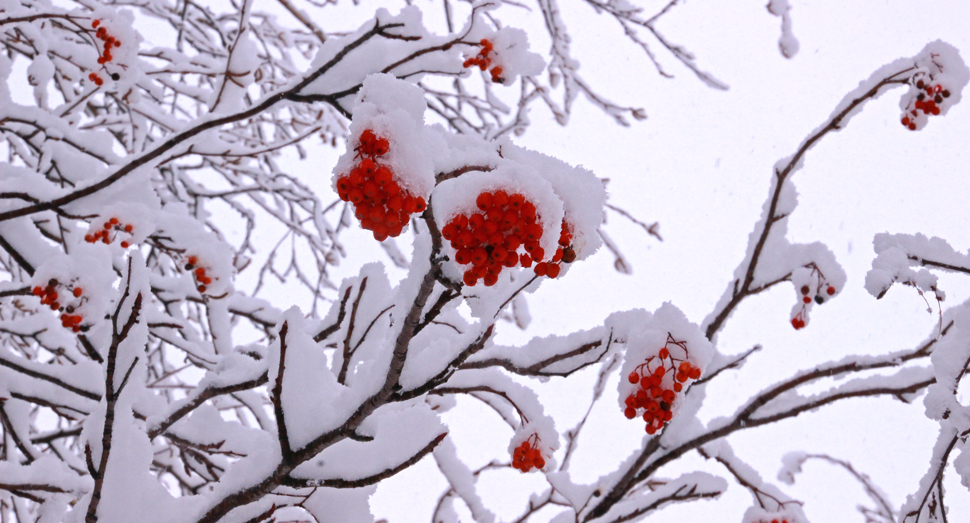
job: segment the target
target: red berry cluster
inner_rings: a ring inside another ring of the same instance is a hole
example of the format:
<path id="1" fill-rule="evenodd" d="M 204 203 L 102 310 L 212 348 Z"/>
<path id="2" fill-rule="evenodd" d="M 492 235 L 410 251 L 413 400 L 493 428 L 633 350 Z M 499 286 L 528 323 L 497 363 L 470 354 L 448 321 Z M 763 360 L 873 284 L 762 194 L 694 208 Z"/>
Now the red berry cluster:
<path id="1" fill-rule="evenodd" d="M 575 261 L 576 255 L 575 251 L 571 248 L 572 239 L 572 235 L 567 224 L 564 219 L 562 226 L 559 241 L 559 245 L 550 262 L 543 262 L 537 263 L 534 269 L 535 274 L 539 276 L 547 276 L 551 278 L 555 278 L 560 274 L 561 268 L 560 261 L 566 263 L 571 263 Z"/>
<path id="2" fill-rule="evenodd" d="M 539 439 L 537 434 L 533 434 L 514 449 L 512 459 L 512 467 L 524 473 L 530 471 L 534 468 L 540 470 L 544 468 L 546 463 L 539 449 Z"/>
<path id="3" fill-rule="evenodd" d="M 917 96 L 907 109 L 901 120 L 902 125 L 911 130 L 917 130 L 916 118 L 919 116 L 919 111 L 926 115 L 938 115 L 942 112 L 940 106 L 945 99 L 950 97 L 950 91 L 944 88 L 941 84 L 931 85 L 921 79 L 916 82 L 916 87 L 922 91 Z"/>
<path id="4" fill-rule="evenodd" d="M 812 297 L 813 289 L 807 284 L 802 286 L 799 290 L 802 296 L 802 306 L 798 313 L 791 319 L 791 323 L 795 330 L 799 330 L 807 325 L 805 321 L 807 305 L 814 301 L 820 305 L 824 303 L 825 299 L 823 293 L 829 296 L 833 296 L 836 292 L 836 288 L 828 283 L 822 273 L 814 263 L 812 263 L 805 267 L 812 269 L 812 276 L 817 278 L 817 283 L 814 292 L 814 298 Z"/>
<path id="5" fill-rule="evenodd" d="M 113 57 L 111 53 L 112 47 L 121 47 L 121 41 L 108 33 L 106 27 L 101 26 L 101 20 L 97 19 L 92 22 L 92 28 L 97 28 L 95 36 L 103 42 L 103 50 L 97 62 L 102 65 L 112 61 Z"/>
<path id="6" fill-rule="evenodd" d="M 133 225 L 129 224 L 122 224 L 116 216 L 103 223 L 103 229 L 96 230 L 93 232 L 85 235 L 85 240 L 89 243 L 95 243 L 99 241 L 105 244 L 109 244 L 119 237 L 122 232 L 127 234 L 129 238 L 133 231 Z M 119 245 L 123 248 L 128 248 L 131 244 L 126 240 L 122 240 Z"/>
<path id="7" fill-rule="evenodd" d="M 495 55 L 493 43 L 487 39 L 480 40 L 481 49 L 477 55 L 466 59 L 463 64 L 464 68 L 469 68 L 475 66 L 479 67 L 482 72 L 490 68 L 491 80 L 496 83 L 504 83 L 504 78 L 502 78 L 503 68 L 500 66 L 491 67 L 492 61 L 491 55 Z"/>
<path id="8" fill-rule="evenodd" d="M 423 197 L 410 195 L 394 178 L 394 173 L 389 167 L 378 162 L 378 157 L 389 153 L 389 143 L 387 139 L 376 135 L 372 130 L 368 129 L 361 134 L 357 151 L 358 162 L 349 174 L 340 177 L 337 181 L 337 193 L 342 200 L 351 202 L 355 207 L 355 215 L 360 221 L 362 227 L 373 232 L 374 238 L 379 241 L 400 235 L 412 214 L 423 212 L 426 208 L 426 203 Z"/>
<path id="9" fill-rule="evenodd" d="M 492 192 L 482 192 L 477 196 L 476 205 L 482 212 L 469 216 L 461 214 L 454 216 L 449 223 L 442 228 L 442 237 L 450 242 L 456 251 L 455 260 L 459 265 L 472 265 L 464 273 L 463 280 L 466 285 L 475 286 L 481 278 L 487 286 L 495 285 L 503 268 L 519 266 L 527 268 L 532 266 L 533 261 L 540 262 L 545 256 L 545 251 L 538 245 L 544 231 L 539 223 L 535 205 L 519 193 L 508 194 L 504 189 Z M 547 275 L 554 278 L 559 273 L 558 266 L 554 273 L 547 271 Z M 520 246 L 526 252 L 518 253 Z"/>
<path id="10" fill-rule="evenodd" d="M 645 431 L 651 435 L 662 429 L 667 422 L 671 421 L 673 416 L 672 407 L 678 393 L 682 391 L 687 380 L 697 380 L 701 375 L 701 370 L 686 359 L 679 359 L 670 354 L 669 346 L 674 345 L 683 349 L 686 358 L 687 354 L 686 342 L 674 340 L 668 333 L 668 339 L 665 345 L 656 356 L 651 356 L 627 376 L 630 383 L 639 385 L 638 389 L 626 398 L 624 414 L 629 420 L 641 415 L 646 424 Z M 675 378 L 666 381 L 673 384 L 668 388 L 664 387 L 664 377 L 670 375 Z"/>
<path id="11" fill-rule="evenodd" d="M 33 294 L 41 298 L 41 303 L 48 306 L 55 311 L 61 311 L 61 322 L 63 327 L 70 329 L 75 332 L 87 331 L 89 327 L 86 325 L 82 326 L 83 316 L 74 313 L 75 309 L 87 298 L 82 298 L 83 291 L 81 287 L 73 285 L 65 285 L 67 291 L 64 295 L 60 295 L 57 290 L 60 285 L 56 279 L 53 278 L 48 281 L 47 287 L 35 286 L 32 290 Z M 61 300 L 72 300 L 66 306 L 62 305 Z"/>
<path id="12" fill-rule="evenodd" d="M 207 275 L 206 270 L 204 267 L 199 266 L 198 259 L 196 256 L 187 256 L 187 262 L 184 267 L 185 270 L 191 272 L 196 283 L 198 292 L 201 293 L 205 293 L 208 285 L 210 285 L 214 279 Z"/>
<path id="13" fill-rule="evenodd" d="M 770 523 L 790 523 L 788 519 L 785 518 L 781 519 L 775 518 L 771 520 L 770 519 Z M 762 520 L 758 523 L 769 523 L 769 521 L 767 520 Z"/>

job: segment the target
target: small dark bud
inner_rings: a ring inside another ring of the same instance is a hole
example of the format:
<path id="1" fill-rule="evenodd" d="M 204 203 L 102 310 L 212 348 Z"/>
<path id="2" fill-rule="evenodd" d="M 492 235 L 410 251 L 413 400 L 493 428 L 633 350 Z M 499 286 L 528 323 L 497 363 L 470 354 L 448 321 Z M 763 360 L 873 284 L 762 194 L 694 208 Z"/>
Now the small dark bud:
<path id="1" fill-rule="evenodd" d="M 938 104 L 943 102 L 943 98 L 941 95 L 937 94 L 934 98 L 934 101 Z"/>
<path id="2" fill-rule="evenodd" d="M 194 269 L 194 265 L 192 264 L 187 264 L 184 266 L 185 270 L 190 271 Z"/>
<path id="3" fill-rule="evenodd" d="M 80 328 L 81 332 L 87 332 L 90 330 L 90 326 L 88 325 L 81 325 Z"/>
<path id="4" fill-rule="evenodd" d="M 112 73 L 111 76 L 112 80 L 117 81 L 120 79 L 120 74 L 116 73 Z"/>
<path id="5" fill-rule="evenodd" d="M 75 309 L 74 308 L 73 306 L 67 306 L 66 308 L 66 312 L 71 313 L 73 313 Z"/>
<path id="6" fill-rule="evenodd" d="M 941 93 L 944 98 L 948 98 L 950 96 L 950 92 L 947 90 L 943 90 L 942 93 Z"/>
<path id="7" fill-rule="evenodd" d="M 821 304 L 825 301 L 824 300 L 820 295 L 816 295 L 814 299 L 817 304 Z"/>

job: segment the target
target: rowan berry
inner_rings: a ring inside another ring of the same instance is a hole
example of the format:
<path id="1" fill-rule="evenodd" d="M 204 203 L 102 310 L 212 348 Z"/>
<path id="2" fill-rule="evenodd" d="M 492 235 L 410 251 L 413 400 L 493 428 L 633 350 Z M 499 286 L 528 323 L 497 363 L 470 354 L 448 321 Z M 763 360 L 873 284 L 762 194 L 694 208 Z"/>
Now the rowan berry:
<path id="1" fill-rule="evenodd" d="M 561 269 L 560 264 L 550 263 L 547 268 L 546 272 L 548 277 L 554 279 L 558 277 L 560 273 Z"/>
<path id="2" fill-rule="evenodd" d="M 82 294 L 82 289 L 79 287 L 75 287 L 73 290 L 73 294 L 76 298 L 81 296 Z"/>

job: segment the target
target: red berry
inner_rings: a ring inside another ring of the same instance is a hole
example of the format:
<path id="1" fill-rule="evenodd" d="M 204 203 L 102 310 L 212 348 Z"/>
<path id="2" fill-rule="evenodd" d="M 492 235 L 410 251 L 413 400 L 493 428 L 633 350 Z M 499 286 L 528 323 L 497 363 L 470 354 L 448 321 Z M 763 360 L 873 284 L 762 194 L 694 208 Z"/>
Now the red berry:
<path id="1" fill-rule="evenodd" d="M 92 21 L 92 28 L 97 28 L 100 24 L 100 20 L 98 19 L 96 19 Z"/>
<path id="2" fill-rule="evenodd" d="M 836 290 L 833 286 L 829 286 L 826 291 L 828 295 L 835 295 L 833 294 L 837 291 Z"/>
<path id="3" fill-rule="evenodd" d="M 806 296 L 803 297 L 803 302 L 806 303 L 806 304 L 811 302 L 812 300 L 810 297 Z"/>
<path id="4" fill-rule="evenodd" d="M 73 295 L 76 297 L 80 297 L 82 294 L 82 289 L 79 287 L 75 287 L 73 290 Z"/>
<path id="5" fill-rule="evenodd" d="M 534 268 L 534 273 L 538 276 L 542 277 L 547 275 L 548 264 L 544 262 L 541 262 L 536 264 Z M 541 259 L 539 256 L 537 259 Z"/>
<path id="6" fill-rule="evenodd" d="M 547 276 L 550 278 L 557 278 L 560 273 L 561 269 L 560 264 L 550 263 L 547 268 Z"/>
<path id="7" fill-rule="evenodd" d="M 133 231 L 133 226 L 130 224 L 126 225 L 125 224 L 124 230 L 125 232 L 130 233 Z"/>
<path id="8" fill-rule="evenodd" d="M 662 348 L 659 352 L 659 356 L 661 359 L 665 359 L 669 357 L 669 350 L 666 348 Z"/>
<path id="9" fill-rule="evenodd" d="M 640 379 L 640 378 L 639 374 L 635 371 L 633 371 L 628 377 L 629 382 L 633 384 L 639 383 Z"/>

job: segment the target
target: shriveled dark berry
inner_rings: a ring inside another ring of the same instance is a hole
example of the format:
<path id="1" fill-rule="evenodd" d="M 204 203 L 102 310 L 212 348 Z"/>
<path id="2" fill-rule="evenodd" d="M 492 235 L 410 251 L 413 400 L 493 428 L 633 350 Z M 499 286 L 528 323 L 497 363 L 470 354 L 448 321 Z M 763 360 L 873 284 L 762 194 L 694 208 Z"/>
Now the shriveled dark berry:
<path id="1" fill-rule="evenodd" d="M 943 90 L 942 93 L 941 93 L 944 98 L 948 98 L 950 95 L 950 91 L 948 90 Z"/>
<path id="2" fill-rule="evenodd" d="M 563 249 L 562 260 L 565 263 L 573 263 L 576 258 L 576 252 L 570 247 L 566 247 L 568 248 Z"/>
<path id="3" fill-rule="evenodd" d="M 939 94 L 937 94 L 934 98 L 934 100 L 937 104 L 942 103 L 943 99 L 943 97 Z"/>
<path id="4" fill-rule="evenodd" d="M 821 304 L 825 301 L 824 300 L 820 295 L 816 295 L 814 299 L 815 299 L 816 303 Z"/>
<path id="5" fill-rule="evenodd" d="M 925 82 L 924 84 L 923 80 L 919 80 L 916 85 L 918 89 L 923 89 L 925 86 Z"/>
<path id="6" fill-rule="evenodd" d="M 120 74 L 116 73 L 112 73 L 111 76 L 112 80 L 117 81 L 120 79 Z"/>
<path id="7" fill-rule="evenodd" d="M 810 290 L 809 286 L 807 285 L 803 285 L 800 290 L 803 295 L 805 295 L 809 294 Z"/>

